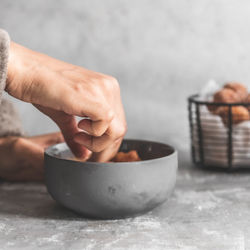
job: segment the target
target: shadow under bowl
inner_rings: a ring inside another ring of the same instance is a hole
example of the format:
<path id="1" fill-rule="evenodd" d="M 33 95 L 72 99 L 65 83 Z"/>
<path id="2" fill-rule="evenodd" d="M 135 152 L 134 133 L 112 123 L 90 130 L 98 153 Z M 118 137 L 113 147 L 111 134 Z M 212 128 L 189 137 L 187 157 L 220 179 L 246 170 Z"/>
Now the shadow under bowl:
<path id="1" fill-rule="evenodd" d="M 51 196 L 60 204 L 88 218 L 111 219 L 130 217 L 147 212 L 166 201 L 172 192 L 175 186 L 177 170 L 177 153 L 174 148 L 166 144 L 148 141 L 138 140 L 123 140 L 119 151 L 127 152 L 133 149 L 137 151 L 142 161 L 132 162 L 109 162 L 105 163 L 87 162 L 82 162 L 70 160 L 73 156 L 69 149 L 65 143 L 58 144 L 48 148 L 45 152 L 45 176 L 47 189 Z"/>

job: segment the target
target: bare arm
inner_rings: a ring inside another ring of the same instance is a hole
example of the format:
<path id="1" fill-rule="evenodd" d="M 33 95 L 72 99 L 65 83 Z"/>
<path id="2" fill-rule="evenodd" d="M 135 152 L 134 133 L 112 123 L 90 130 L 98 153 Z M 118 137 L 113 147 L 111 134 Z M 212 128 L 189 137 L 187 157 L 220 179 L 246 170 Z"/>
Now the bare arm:
<path id="1" fill-rule="evenodd" d="M 100 161 L 107 161 L 115 155 L 119 147 L 126 130 L 126 122 L 121 98 L 119 85 L 116 79 L 110 76 L 88 70 L 84 68 L 63 62 L 40 53 L 32 51 L 11 41 L 6 85 L 5 90 L 11 95 L 23 101 L 31 103 L 48 116 L 59 126 L 67 143 L 75 155 L 79 157 L 84 157 L 90 150 L 94 152 L 91 160 Z M 84 119 L 77 123 L 74 116 L 89 117 L 89 120 Z"/>

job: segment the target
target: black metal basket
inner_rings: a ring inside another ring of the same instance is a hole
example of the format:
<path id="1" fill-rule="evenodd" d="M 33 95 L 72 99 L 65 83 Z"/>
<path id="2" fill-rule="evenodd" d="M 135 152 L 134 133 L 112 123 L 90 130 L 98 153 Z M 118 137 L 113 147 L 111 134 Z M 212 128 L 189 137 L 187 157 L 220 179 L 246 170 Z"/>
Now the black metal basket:
<path id="1" fill-rule="evenodd" d="M 191 150 L 193 163 L 201 167 L 214 168 L 221 168 L 229 170 L 243 168 L 250 168 L 250 122 L 246 122 L 242 125 L 244 120 L 246 121 L 247 117 L 236 113 L 235 110 L 240 107 L 244 107 L 244 112 L 246 109 L 250 110 L 250 103 L 215 103 L 206 101 L 202 101 L 198 94 L 188 97 L 188 106 L 191 141 Z M 222 106 L 224 114 L 219 115 L 212 111 L 214 110 L 218 110 Z"/>

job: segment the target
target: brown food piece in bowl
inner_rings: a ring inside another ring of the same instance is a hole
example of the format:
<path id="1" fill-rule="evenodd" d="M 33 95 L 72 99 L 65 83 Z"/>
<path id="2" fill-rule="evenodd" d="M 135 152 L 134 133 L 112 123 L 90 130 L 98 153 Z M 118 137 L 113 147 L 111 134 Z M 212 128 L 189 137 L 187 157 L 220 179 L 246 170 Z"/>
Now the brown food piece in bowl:
<path id="1" fill-rule="evenodd" d="M 248 109 L 242 106 L 232 106 L 232 122 L 233 124 L 237 124 L 241 122 L 246 121 L 250 119 L 250 117 Z M 229 107 L 223 106 L 225 107 L 220 106 L 216 111 L 216 114 L 220 116 L 221 116 L 222 119 L 225 125 L 228 125 L 229 123 Z"/>
<path id="2" fill-rule="evenodd" d="M 128 162 L 141 161 L 141 159 L 138 154 L 136 150 L 132 150 L 126 153 L 124 152 L 118 152 L 115 157 L 110 161 L 114 162 Z"/>
<path id="3" fill-rule="evenodd" d="M 230 89 L 237 93 L 237 94 L 239 97 L 239 102 L 241 102 L 245 101 L 246 98 L 248 94 L 248 90 L 247 87 L 240 83 L 234 82 L 228 82 L 230 83 L 226 83 L 224 86 L 225 89 Z"/>

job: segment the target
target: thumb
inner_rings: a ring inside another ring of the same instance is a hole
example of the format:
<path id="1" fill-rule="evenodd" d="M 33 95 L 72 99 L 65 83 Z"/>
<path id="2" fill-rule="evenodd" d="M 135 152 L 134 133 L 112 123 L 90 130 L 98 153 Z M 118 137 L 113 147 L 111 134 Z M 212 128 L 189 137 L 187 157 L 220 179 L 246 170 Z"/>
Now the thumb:
<path id="1" fill-rule="evenodd" d="M 79 158 L 84 158 L 90 154 L 90 151 L 85 147 L 74 141 L 74 135 L 77 133 L 79 133 L 79 129 L 77 125 L 77 122 L 74 116 L 70 116 L 65 114 L 65 116 L 64 118 L 62 117 L 57 121 L 56 122 L 59 127 L 61 130 L 64 137 L 65 141 L 75 156 Z"/>
<path id="2" fill-rule="evenodd" d="M 75 134 L 79 132 L 80 131 L 77 125 L 76 118 L 72 115 L 67 114 L 62 111 L 53 110 L 53 109 L 45 107 L 38 105 L 33 105 L 46 115 L 48 116 L 57 124 L 61 131 L 65 140 L 65 141 L 71 150 L 74 155 L 79 158 L 83 158 L 87 157 L 90 153 L 90 151 L 85 147 L 79 144 L 73 140 Z"/>

